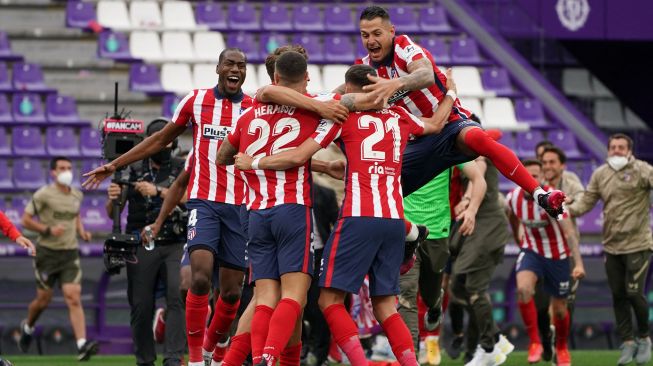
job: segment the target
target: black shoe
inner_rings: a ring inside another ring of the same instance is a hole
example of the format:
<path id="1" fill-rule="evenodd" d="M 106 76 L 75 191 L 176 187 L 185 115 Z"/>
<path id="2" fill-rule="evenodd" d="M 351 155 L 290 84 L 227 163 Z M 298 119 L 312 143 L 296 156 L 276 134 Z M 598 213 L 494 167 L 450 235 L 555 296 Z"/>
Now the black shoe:
<path id="1" fill-rule="evenodd" d="M 442 318 L 442 310 L 441 305 L 436 305 L 435 307 L 431 308 L 425 313 L 424 320 L 424 327 L 429 331 L 433 331 L 437 329 L 440 325 Z"/>
<path id="2" fill-rule="evenodd" d="M 418 238 L 413 241 L 407 241 L 405 244 L 405 250 L 403 259 L 402 264 L 401 274 L 408 272 L 414 263 L 415 253 L 417 249 L 426 239 L 429 233 L 428 229 L 423 225 L 416 225 L 418 230 Z"/>
<path id="3" fill-rule="evenodd" d="M 95 341 L 86 341 L 83 346 L 79 349 L 78 354 L 78 361 L 88 361 L 91 357 L 92 356 L 96 354 L 98 350 L 98 343 Z"/>
<path id="4" fill-rule="evenodd" d="M 450 358 L 455 360 L 459 357 L 462 352 L 462 348 L 464 340 L 464 336 L 454 336 L 454 337 L 451 344 L 451 348 L 446 350 Z M 473 357 L 473 353 L 471 356 Z"/>
<path id="5" fill-rule="evenodd" d="M 20 337 L 18 341 L 18 347 L 23 353 L 27 353 L 33 337 L 33 335 L 26 332 L 25 333 L 26 320 L 22 320 L 20 324 Z"/>
<path id="6" fill-rule="evenodd" d="M 548 362 L 552 360 L 553 356 L 553 336 L 552 332 L 550 332 L 542 338 L 543 353 L 542 354 L 542 360 Z"/>
<path id="7" fill-rule="evenodd" d="M 558 190 L 556 190 L 540 195 L 538 198 L 538 205 L 544 209 L 549 215 L 555 219 L 558 219 L 558 216 L 563 214 L 563 203 L 566 197 L 564 193 Z"/>

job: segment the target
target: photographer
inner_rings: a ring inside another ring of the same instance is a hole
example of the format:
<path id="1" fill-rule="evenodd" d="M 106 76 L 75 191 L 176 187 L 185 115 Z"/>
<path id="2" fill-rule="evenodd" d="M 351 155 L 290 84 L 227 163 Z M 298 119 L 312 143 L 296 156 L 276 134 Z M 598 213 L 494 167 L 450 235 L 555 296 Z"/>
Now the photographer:
<path id="1" fill-rule="evenodd" d="M 142 246 L 137 247 L 136 260 L 127 262 L 128 296 L 131 309 L 131 317 L 130 321 L 137 365 L 153 365 L 156 357 L 152 325 L 152 319 L 154 315 L 155 295 L 160 277 L 165 281 L 166 293 L 166 329 L 164 349 L 164 366 L 180 366 L 185 344 L 184 339 L 184 314 L 179 292 L 180 278 L 179 274 L 183 243 L 185 242 L 185 221 L 180 209 L 167 218 L 154 238 L 154 248 L 149 250 Z M 142 229 L 149 223 L 154 222 L 160 210 L 168 189 L 177 176 L 183 171 L 184 163 L 183 159 L 171 157 L 172 150 L 176 147 L 176 140 L 158 153 L 149 158 L 131 165 L 124 171 L 119 183 L 112 183 L 108 190 L 107 212 L 111 216 L 113 209 L 112 200 L 120 199 L 120 209 L 124 209 L 125 201 L 129 203 L 126 232 L 139 235 Z M 156 119 L 149 124 L 146 131 L 149 136 L 162 129 L 168 122 L 163 119 Z M 143 238 L 144 245 L 148 244 L 146 238 Z"/>

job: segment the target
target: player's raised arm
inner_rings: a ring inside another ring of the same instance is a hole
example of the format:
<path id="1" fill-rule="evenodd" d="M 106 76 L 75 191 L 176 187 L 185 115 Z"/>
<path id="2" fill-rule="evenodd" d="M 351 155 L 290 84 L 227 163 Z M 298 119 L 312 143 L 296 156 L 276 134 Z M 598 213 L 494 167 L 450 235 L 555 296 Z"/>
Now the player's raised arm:
<path id="1" fill-rule="evenodd" d="M 254 158 L 243 153 L 238 153 L 235 158 L 235 167 L 242 170 L 258 169 L 285 170 L 303 165 L 318 151 L 323 147 L 314 140 L 309 138 L 298 147 L 287 150 L 273 155 Z"/>
<path id="2" fill-rule="evenodd" d="M 419 117 L 425 124 L 424 134 L 435 134 L 439 133 L 447 122 L 453 106 L 457 97 L 457 88 L 454 80 L 452 76 L 452 69 L 446 69 L 447 81 L 447 92 L 445 97 L 439 104 L 433 115 L 430 117 Z"/>
<path id="3" fill-rule="evenodd" d="M 387 79 L 376 76 L 367 76 L 374 83 L 364 87 L 364 90 L 371 93 L 374 97 L 375 102 L 380 103 L 387 103 L 388 99 L 398 90 L 403 90 L 412 91 L 427 88 L 435 83 L 435 76 L 433 70 L 433 64 L 426 58 L 422 58 L 410 63 L 407 67 L 409 74 L 395 79 Z"/>

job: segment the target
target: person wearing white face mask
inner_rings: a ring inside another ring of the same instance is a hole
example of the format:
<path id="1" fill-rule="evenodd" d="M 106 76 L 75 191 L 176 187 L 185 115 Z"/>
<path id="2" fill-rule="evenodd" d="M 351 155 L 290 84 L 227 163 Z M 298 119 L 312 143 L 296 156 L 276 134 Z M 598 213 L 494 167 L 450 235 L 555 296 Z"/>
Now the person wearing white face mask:
<path id="1" fill-rule="evenodd" d="M 621 355 L 617 365 L 625 365 L 635 360 L 638 365 L 648 363 L 651 357 L 651 341 L 649 335 L 649 312 L 648 303 L 644 294 L 645 281 L 653 245 L 649 210 L 651 194 L 653 187 L 653 167 L 646 162 L 636 159 L 633 155 L 633 140 L 626 135 L 618 133 L 609 137 L 607 163 L 599 167 L 592 175 L 586 191 L 567 208 L 572 216 L 580 216 L 592 209 L 599 199 L 604 201 L 603 214 L 604 218 L 603 233 L 603 240 L 607 278 L 612 294 L 617 329 L 622 339 Z M 631 307 L 637 322 L 637 332 L 633 330 Z"/>
<path id="2" fill-rule="evenodd" d="M 58 282 L 69 311 L 70 320 L 77 343 L 79 361 L 88 360 L 97 350 L 97 341 L 87 341 L 84 311 L 81 302 L 81 271 L 77 233 L 84 241 L 90 241 L 92 235 L 84 229 L 80 216 L 80 207 L 83 197 L 82 192 L 71 186 L 73 179 L 71 160 L 65 157 L 54 157 L 50 163 L 50 173 L 55 182 L 37 190 L 26 207 L 22 219 L 22 225 L 27 229 L 38 233 L 36 255 L 34 261 L 37 289 L 36 298 L 29 304 L 27 318 L 21 322 L 21 335 L 18 342 L 19 347 L 24 353 L 29 349 L 35 324 L 40 315 L 48 306 L 52 298 L 54 287 Z"/>

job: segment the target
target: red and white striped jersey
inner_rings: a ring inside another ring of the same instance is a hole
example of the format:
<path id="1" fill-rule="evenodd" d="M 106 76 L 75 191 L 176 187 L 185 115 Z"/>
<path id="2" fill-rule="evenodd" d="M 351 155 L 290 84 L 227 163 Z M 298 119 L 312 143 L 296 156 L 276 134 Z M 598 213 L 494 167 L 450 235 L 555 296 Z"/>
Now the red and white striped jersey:
<path id="1" fill-rule="evenodd" d="M 394 37 L 394 46 L 392 51 L 385 60 L 379 63 L 372 62 L 369 55 L 356 60 L 355 64 L 366 64 L 375 68 L 379 76 L 388 79 L 398 78 L 409 74 L 408 69 L 409 64 L 419 59 L 426 58 L 431 61 L 435 78 L 435 84 L 427 88 L 414 91 L 399 90 L 389 99 L 389 103 L 403 107 L 416 116 L 431 117 L 438 104 L 446 96 L 446 77 L 437 66 L 430 52 L 415 43 L 406 35 L 399 35 Z M 453 105 L 448 121 L 453 121 L 470 118 L 471 112 L 463 108 L 458 98 Z"/>
<path id="2" fill-rule="evenodd" d="M 539 206 L 532 197 L 519 186 L 507 194 L 506 200 L 509 208 L 519 220 L 524 230 L 524 234 L 521 240 L 520 247 L 534 252 L 547 258 L 557 260 L 569 257 L 570 252 L 564 232 L 559 222 L 555 219 L 551 217 L 542 209 Z M 553 189 L 545 185 L 543 188 L 547 192 Z M 569 217 L 566 213 L 562 217 Z"/>
<path id="3" fill-rule="evenodd" d="M 190 173 L 194 167 L 194 161 L 195 163 L 194 156 L 194 150 L 191 148 L 186 157 L 184 166 L 184 170 L 186 173 Z"/>
<path id="4" fill-rule="evenodd" d="M 424 123 L 401 107 L 393 106 L 388 109 L 350 113 L 349 118 L 341 125 L 334 125 L 331 121 L 318 127 L 315 137 L 327 133 L 326 145 L 335 139 L 347 157 L 347 168 L 345 186 L 345 194 L 340 215 L 344 217 L 371 217 L 403 219 L 404 215 L 401 182 L 402 158 L 404 150 L 411 135 L 418 136 L 424 133 Z M 328 129 L 336 129 L 337 133 L 328 133 Z"/>
<path id="5" fill-rule="evenodd" d="M 253 106 L 240 117 L 235 128 L 228 136 L 229 142 L 241 152 L 256 158 L 270 155 L 297 147 L 314 134 L 319 124 L 323 125 L 328 123 L 315 113 L 293 107 L 255 101 Z M 311 184 L 310 161 L 303 165 L 283 171 L 267 170 L 250 170 L 241 172 L 248 187 L 247 207 L 254 210 L 270 208 L 282 204 L 298 204 L 311 206 Z M 329 143 L 323 143 L 330 129 L 313 138 L 325 148 Z M 313 97 L 322 100 L 339 99 L 339 95 L 331 94 L 323 94 Z"/>
<path id="6" fill-rule="evenodd" d="M 200 89 L 194 90 L 184 97 L 179 104 L 171 120 L 178 125 L 184 125 L 193 124 L 193 157 L 195 163 L 190 173 L 190 179 L 188 187 L 188 199 L 199 199 L 239 205 L 243 202 L 245 185 L 238 171 L 233 166 L 221 166 L 216 163 L 216 155 L 221 143 L 234 126 L 238 118 L 252 103 L 252 99 L 243 93 L 231 98 L 227 98 L 220 94 L 217 87 L 210 89 Z"/>

